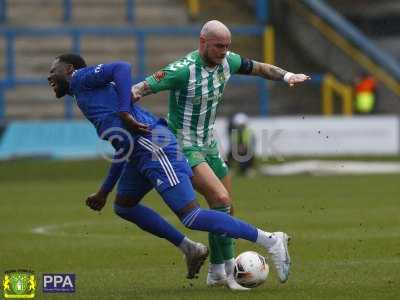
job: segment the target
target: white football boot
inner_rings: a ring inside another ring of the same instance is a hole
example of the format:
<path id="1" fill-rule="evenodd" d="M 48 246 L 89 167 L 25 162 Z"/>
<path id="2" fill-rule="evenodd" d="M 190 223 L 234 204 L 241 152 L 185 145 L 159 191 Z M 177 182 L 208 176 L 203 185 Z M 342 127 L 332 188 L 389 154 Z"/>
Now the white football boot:
<path id="1" fill-rule="evenodd" d="M 233 274 L 229 274 L 231 275 L 228 275 L 226 281 L 226 285 L 230 290 L 237 291 L 247 291 L 251 289 L 242 286 L 235 281 Z"/>
<path id="2" fill-rule="evenodd" d="M 213 272 L 209 271 L 207 275 L 207 279 L 206 282 L 207 286 L 212 287 L 217 287 L 226 285 L 226 283 L 227 277 L 225 272 Z"/>
<path id="3" fill-rule="evenodd" d="M 234 271 L 233 266 L 226 267 L 226 263 L 223 271 L 217 271 L 219 272 L 209 270 L 207 277 L 207 281 L 206 282 L 208 287 L 214 287 L 225 286 L 231 290 L 238 291 L 242 291 L 249 290 L 249 289 L 242 286 L 237 283 L 234 278 L 233 269 Z"/>
<path id="4" fill-rule="evenodd" d="M 274 232 L 273 234 L 277 241 L 271 247 L 267 248 L 268 253 L 269 253 L 274 265 L 281 283 L 285 283 L 288 279 L 290 270 L 291 261 L 288 250 L 288 242 L 290 238 L 286 233 L 280 232 Z"/>

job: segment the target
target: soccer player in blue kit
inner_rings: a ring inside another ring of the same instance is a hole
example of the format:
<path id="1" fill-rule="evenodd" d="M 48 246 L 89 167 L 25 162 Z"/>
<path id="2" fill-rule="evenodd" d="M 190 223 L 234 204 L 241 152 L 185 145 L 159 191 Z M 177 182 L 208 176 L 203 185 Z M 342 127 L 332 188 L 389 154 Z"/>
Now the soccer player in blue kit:
<path id="1" fill-rule="evenodd" d="M 263 246 L 267 251 L 272 259 L 281 282 L 287 282 L 291 262 L 287 247 L 288 237 L 284 232 L 266 232 L 227 214 L 214 210 L 204 209 L 199 206 L 190 180 L 193 174 L 172 133 L 164 120 L 156 117 L 131 101 L 131 88 L 132 84 L 131 65 L 121 61 L 87 67 L 83 58 L 76 54 L 64 54 L 57 57 L 52 63 L 48 78 L 49 83 L 58 99 L 66 95 L 72 95 L 84 115 L 95 126 L 98 136 L 105 140 L 109 140 L 115 149 L 114 159 L 107 176 L 98 192 L 87 197 L 86 203 L 91 209 L 99 211 L 104 207 L 108 195 L 118 181 L 116 198 L 113 207 L 116 214 L 120 217 L 135 224 L 143 230 L 167 240 L 180 249 L 185 254 L 188 270 L 187 278 L 194 278 L 209 254 L 206 246 L 192 241 L 165 220 L 156 212 L 140 203 L 143 197 L 154 187 L 165 202 L 187 228 L 244 239 Z M 121 132 L 128 133 L 120 137 Z"/>

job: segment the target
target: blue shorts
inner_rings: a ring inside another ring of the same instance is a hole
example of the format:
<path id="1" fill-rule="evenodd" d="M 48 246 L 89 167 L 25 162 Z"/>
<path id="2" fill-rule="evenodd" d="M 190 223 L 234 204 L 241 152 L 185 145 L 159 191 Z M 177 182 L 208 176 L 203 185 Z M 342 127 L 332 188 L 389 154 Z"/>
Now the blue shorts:
<path id="1" fill-rule="evenodd" d="M 165 125 L 157 125 L 152 131 L 152 136 L 140 136 L 135 142 L 134 150 L 130 160 L 125 166 L 120 177 L 117 189 L 118 195 L 131 197 L 137 200 L 141 199 L 154 187 L 162 197 L 166 203 L 175 213 L 195 199 L 195 194 L 190 180 L 193 175 L 192 171 L 186 159 L 182 153 L 178 145 L 175 137 Z"/>

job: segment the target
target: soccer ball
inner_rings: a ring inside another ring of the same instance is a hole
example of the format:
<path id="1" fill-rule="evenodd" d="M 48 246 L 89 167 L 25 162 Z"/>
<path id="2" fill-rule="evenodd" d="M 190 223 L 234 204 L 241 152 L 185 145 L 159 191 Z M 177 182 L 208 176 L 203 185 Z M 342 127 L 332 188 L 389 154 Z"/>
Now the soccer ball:
<path id="1" fill-rule="evenodd" d="M 246 251 L 237 256 L 235 260 L 234 275 L 235 280 L 241 285 L 248 288 L 253 288 L 258 286 L 262 284 L 267 278 L 269 271 L 269 267 L 267 263 L 265 258 L 256 252 L 252 251 Z"/>

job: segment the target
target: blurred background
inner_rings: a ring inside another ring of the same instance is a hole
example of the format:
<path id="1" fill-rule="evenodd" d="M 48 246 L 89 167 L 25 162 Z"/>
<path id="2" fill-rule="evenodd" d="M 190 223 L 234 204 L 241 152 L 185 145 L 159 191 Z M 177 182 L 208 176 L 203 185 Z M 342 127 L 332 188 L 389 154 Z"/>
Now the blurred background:
<path id="1" fill-rule="evenodd" d="M 230 137 L 227 128 L 235 113 L 242 112 L 248 116 L 248 126 L 254 130 L 257 154 L 261 156 L 390 155 L 399 155 L 400 71 L 400 2 L 395 0 L 372 1 L 368 0 L 234 0 L 230 1 L 170 0 L 0 0 L 0 158 L 9 159 L 28 156 L 63 158 L 95 157 L 98 153 L 94 132 L 86 122 L 82 122 L 82 115 L 70 99 L 56 100 L 47 85 L 46 78 L 50 64 L 56 55 L 71 51 L 81 53 L 90 65 L 121 59 L 133 63 L 135 81 L 143 80 L 146 76 L 197 48 L 199 30 L 204 22 L 211 19 L 220 19 L 233 31 L 232 50 L 246 57 L 276 65 L 293 72 L 310 74 L 313 78 L 309 83 L 292 88 L 281 82 L 273 82 L 246 76 L 233 76 L 227 88 L 219 110 L 216 130 L 224 152 L 229 148 Z M 168 105 L 167 92 L 145 98 L 141 104 L 160 116 L 166 116 Z"/>

